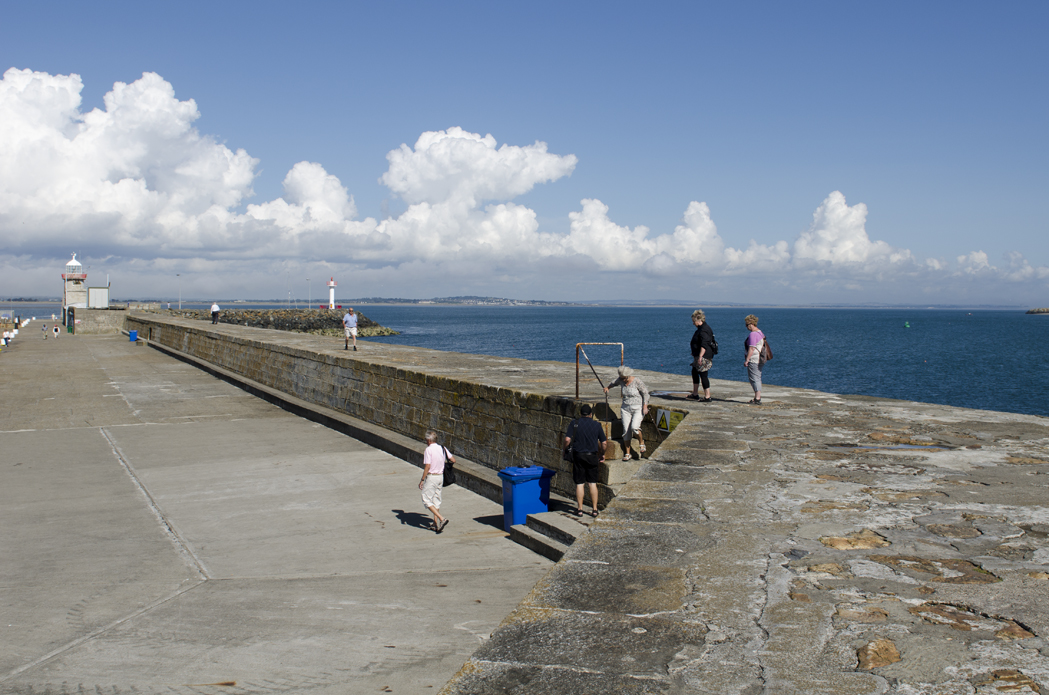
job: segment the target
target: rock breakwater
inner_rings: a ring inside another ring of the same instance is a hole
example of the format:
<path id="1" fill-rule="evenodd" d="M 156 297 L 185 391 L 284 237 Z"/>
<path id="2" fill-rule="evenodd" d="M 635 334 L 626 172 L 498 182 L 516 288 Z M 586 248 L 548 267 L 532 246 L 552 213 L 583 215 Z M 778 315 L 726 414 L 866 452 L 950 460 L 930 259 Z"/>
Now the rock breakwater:
<path id="1" fill-rule="evenodd" d="M 220 312 L 219 322 L 253 327 L 322 335 L 343 336 L 342 310 L 295 309 L 245 310 L 224 310 Z M 396 331 L 380 325 L 358 312 L 358 337 L 370 337 L 392 335 L 398 335 Z M 157 313 L 199 320 L 211 320 L 211 312 L 200 310 L 165 310 Z"/>

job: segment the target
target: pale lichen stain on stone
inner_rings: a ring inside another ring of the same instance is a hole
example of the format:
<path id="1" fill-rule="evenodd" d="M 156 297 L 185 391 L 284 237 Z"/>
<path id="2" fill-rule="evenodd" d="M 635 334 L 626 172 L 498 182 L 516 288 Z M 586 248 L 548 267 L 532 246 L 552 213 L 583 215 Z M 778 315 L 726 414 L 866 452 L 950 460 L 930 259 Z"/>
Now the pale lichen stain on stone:
<path id="1" fill-rule="evenodd" d="M 949 445 L 930 440 L 925 440 L 913 438 L 908 436 L 887 434 L 882 432 L 873 432 L 868 435 L 868 438 L 874 441 L 894 444 L 898 445 L 913 446 L 933 448 L 950 448 Z"/>
<path id="2" fill-rule="evenodd" d="M 860 669 L 867 670 L 883 667 L 901 661 L 902 658 L 898 649 L 893 641 L 885 638 L 879 638 L 868 643 L 859 649 L 857 655 Z"/>
<path id="3" fill-rule="evenodd" d="M 826 574 L 840 578 L 848 578 L 854 575 L 842 566 L 836 563 L 821 563 L 819 564 L 810 565 L 805 569 L 809 572 Z"/>
<path id="4" fill-rule="evenodd" d="M 811 450 L 807 452 L 810 457 L 817 460 L 828 461 L 836 461 L 848 458 L 850 454 L 844 452 L 840 452 L 824 450 Z"/>
<path id="5" fill-rule="evenodd" d="M 872 555 L 868 559 L 902 571 L 908 571 L 933 575 L 928 581 L 951 584 L 987 584 L 999 582 L 1000 578 L 977 565 L 965 560 L 947 559 L 932 560 L 915 556 L 896 556 Z"/>
<path id="6" fill-rule="evenodd" d="M 838 608 L 834 616 L 841 619 L 856 622 L 869 623 L 886 621 L 888 617 L 888 612 L 883 609 L 875 607 L 869 607 L 857 608 L 853 607 L 845 608 Z"/>
<path id="7" fill-rule="evenodd" d="M 1036 636 L 1012 620 L 985 616 L 964 608 L 950 604 L 926 603 L 907 609 L 911 614 L 915 615 L 932 624 L 945 625 L 953 629 L 966 632 L 976 630 L 994 633 L 997 638 L 1004 640 L 1017 640 L 1035 637 Z"/>
<path id="8" fill-rule="evenodd" d="M 1031 638 L 1035 637 L 1035 635 L 1014 622 L 1010 621 L 1006 621 L 1006 627 L 996 632 L 995 636 L 1000 639 L 1007 640 L 1018 640 Z"/>
<path id="9" fill-rule="evenodd" d="M 865 488 L 863 492 L 869 494 L 882 501 L 889 502 L 900 502 L 916 500 L 940 498 L 947 498 L 946 494 L 937 491 L 921 490 L 897 491 L 881 491 L 871 488 Z"/>
<path id="10" fill-rule="evenodd" d="M 1011 669 L 1000 669 L 992 672 L 979 675 L 970 681 L 973 686 L 977 688 L 984 686 L 993 685 L 1001 693 L 1019 692 L 1032 692 L 1040 695 L 1042 691 L 1040 686 L 1028 676 L 1020 671 Z"/>
<path id="11" fill-rule="evenodd" d="M 822 537 L 818 540 L 826 546 L 841 550 L 857 550 L 870 549 L 888 546 L 892 544 L 882 536 L 868 529 L 863 530 L 841 537 Z"/>
<path id="12" fill-rule="evenodd" d="M 814 514 L 832 511 L 850 511 L 863 512 L 869 510 L 869 505 L 865 502 L 843 502 L 828 500 L 806 501 L 799 510 L 803 513 Z"/>
<path id="13" fill-rule="evenodd" d="M 932 533 L 942 537 L 968 539 L 975 538 L 983 535 L 978 529 L 966 524 L 930 524 L 925 528 Z"/>

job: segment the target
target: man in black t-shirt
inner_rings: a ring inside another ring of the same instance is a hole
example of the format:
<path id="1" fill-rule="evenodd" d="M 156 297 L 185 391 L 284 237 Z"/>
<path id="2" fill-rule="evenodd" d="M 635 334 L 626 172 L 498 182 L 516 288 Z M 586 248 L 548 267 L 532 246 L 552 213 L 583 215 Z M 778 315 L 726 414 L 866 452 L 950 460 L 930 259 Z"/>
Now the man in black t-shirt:
<path id="1" fill-rule="evenodd" d="M 583 515 L 584 488 L 588 485 L 590 489 L 590 494 L 594 517 L 598 516 L 598 494 L 597 487 L 599 463 L 604 460 L 604 454 L 607 444 L 607 438 L 601 425 L 592 419 L 592 407 L 588 404 L 583 404 L 580 409 L 580 416 L 570 424 L 565 435 L 564 448 L 572 450 L 573 478 L 576 488 L 577 508 L 574 514 L 578 517 Z"/>

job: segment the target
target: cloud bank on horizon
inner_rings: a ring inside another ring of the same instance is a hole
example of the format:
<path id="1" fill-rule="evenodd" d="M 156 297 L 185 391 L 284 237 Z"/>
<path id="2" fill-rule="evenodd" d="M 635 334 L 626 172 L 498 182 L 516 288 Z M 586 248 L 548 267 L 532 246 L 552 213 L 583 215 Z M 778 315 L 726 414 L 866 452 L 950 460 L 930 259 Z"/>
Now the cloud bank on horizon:
<path id="1" fill-rule="evenodd" d="M 567 299 L 665 297 L 669 289 L 684 297 L 709 296 L 712 300 L 768 302 L 789 297 L 805 301 L 944 301 L 1014 302 L 1044 294 L 1049 285 L 1049 267 L 1035 267 L 1017 251 L 995 266 L 983 251 L 962 251 L 950 259 L 916 259 L 910 251 L 868 238 L 866 204 L 849 205 L 843 192 L 831 191 L 814 212 L 811 225 L 790 241 L 732 247 L 721 237 L 706 202 L 691 201 L 675 230 L 655 235 L 648 227 L 617 225 L 600 199 L 583 199 L 579 210 L 570 213 L 568 234 L 542 231 L 535 210 L 511 201 L 538 186 L 572 175 L 577 157 L 550 153 L 545 142 L 514 146 L 457 127 L 422 133 L 411 148 L 406 143 L 387 153 L 388 167 L 379 180 L 408 207 L 396 217 L 359 219 L 353 195 L 319 163 L 300 161 L 285 175 L 282 198 L 250 204 L 258 161 L 242 149 L 235 152 L 193 126 L 200 114 L 194 100 L 178 101 L 171 83 L 150 72 L 130 84 L 116 83 L 104 99 L 104 108 L 81 113 L 81 77 L 11 69 L 0 80 L 0 268 L 8 279 L 0 291 L 9 294 L 56 293 L 55 270 L 73 249 L 125 276 L 128 292 L 148 293 L 157 275 L 192 274 L 202 294 L 228 296 L 241 291 L 268 298 L 281 294 L 264 290 L 266 279 L 323 265 L 322 274 L 351 273 L 362 288 L 355 295 L 432 296 L 439 294 L 492 294 L 523 298 Z"/>

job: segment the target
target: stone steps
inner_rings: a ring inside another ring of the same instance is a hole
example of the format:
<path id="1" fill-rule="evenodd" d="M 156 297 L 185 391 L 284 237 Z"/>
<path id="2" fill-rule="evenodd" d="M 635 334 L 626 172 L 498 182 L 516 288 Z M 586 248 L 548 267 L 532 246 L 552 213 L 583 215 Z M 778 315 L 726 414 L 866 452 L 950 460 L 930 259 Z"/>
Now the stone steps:
<path id="1" fill-rule="evenodd" d="M 569 511 L 575 509 L 574 504 L 563 504 L 559 510 L 527 515 L 526 524 L 511 526 L 510 538 L 516 542 L 553 561 L 559 561 L 572 543 L 587 529 L 594 519 L 588 515 L 576 517 Z M 553 499 L 550 506 L 555 506 Z"/>

